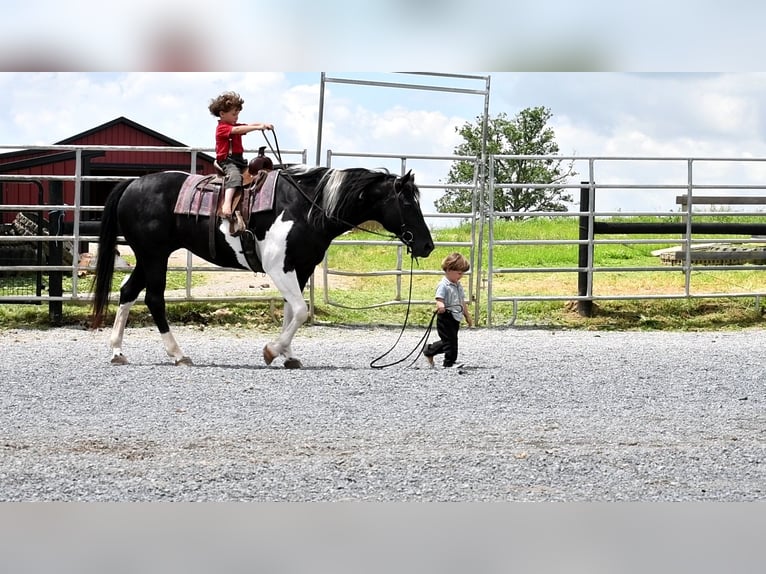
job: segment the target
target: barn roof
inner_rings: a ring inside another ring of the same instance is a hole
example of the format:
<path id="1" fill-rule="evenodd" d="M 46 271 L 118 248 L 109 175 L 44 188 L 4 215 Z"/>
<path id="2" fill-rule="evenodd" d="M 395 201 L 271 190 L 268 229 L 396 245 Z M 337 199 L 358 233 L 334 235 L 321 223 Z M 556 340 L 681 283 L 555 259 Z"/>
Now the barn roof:
<path id="1" fill-rule="evenodd" d="M 55 143 L 54 145 L 75 145 L 81 140 L 86 138 L 91 135 L 119 125 L 123 125 L 127 126 L 163 142 L 168 144 L 171 147 L 189 147 L 184 144 L 167 136 L 135 122 L 123 116 L 121 116 L 110 121 Z"/>
<path id="2" fill-rule="evenodd" d="M 163 143 L 170 147 L 190 147 L 185 144 L 122 116 L 112 120 L 56 142 L 51 145 L 77 145 L 90 136 L 120 125 L 128 127 Z M 0 164 L 5 169 L 11 168 L 10 163 L 17 161 L 34 161 L 35 163 L 44 158 L 50 162 L 63 161 L 72 157 L 75 152 L 62 152 L 50 154 L 52 150 L 46 151 L 31 149 L 23 149 L 0 154 Z M 208 154 L 199 152 L 197 156 L 211 162 L 215 159 Z"/>

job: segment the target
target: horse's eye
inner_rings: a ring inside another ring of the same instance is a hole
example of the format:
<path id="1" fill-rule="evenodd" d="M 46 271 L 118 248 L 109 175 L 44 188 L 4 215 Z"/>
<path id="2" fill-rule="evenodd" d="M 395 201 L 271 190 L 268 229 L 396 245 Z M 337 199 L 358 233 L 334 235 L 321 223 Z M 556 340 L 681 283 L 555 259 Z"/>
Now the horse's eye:
<path id="1" fill-rule="evenodd" d="M 401 192 L 400 192 L 396 194 L 396 198 L 402 205 L 406 206 L 410 206 L 412 205 L 412 201 L 410 197 Z"/>

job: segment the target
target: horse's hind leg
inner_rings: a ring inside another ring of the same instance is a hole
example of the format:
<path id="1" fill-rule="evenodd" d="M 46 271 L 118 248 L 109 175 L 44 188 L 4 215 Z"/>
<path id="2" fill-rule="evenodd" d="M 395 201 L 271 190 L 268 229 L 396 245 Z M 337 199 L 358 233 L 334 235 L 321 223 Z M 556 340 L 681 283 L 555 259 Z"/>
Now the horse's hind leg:
<path id="1" fill-rule="evenodd" d="M 166 315 L 166 307 L 164 293 L 166 285 L 166 280 L 168 261 L 168 255 L 163 259 L 155 258 L 149 263 L 145 262 L 146 284 L 146 291 L 145 302 L 161 335 L 166 353 L 173 359 L 176 365 L 191 365 L 192 361 L 182 351 L 170 330 Z"/>
<path id="2" fill-rule="evenodd" d="M 122 346 L 124 334 L 128 319 L 130 309 L 137 299 L 140 293 L 145 288 L 145 278 L 143 266 L 139 262 L 131 273 L 123 282 L 120 289 L 119 304 L 115 317 L 110 338 L 110 347 L 112 351 L 111 364 L 127 364 L 128 360 L 122 352 Z"/>

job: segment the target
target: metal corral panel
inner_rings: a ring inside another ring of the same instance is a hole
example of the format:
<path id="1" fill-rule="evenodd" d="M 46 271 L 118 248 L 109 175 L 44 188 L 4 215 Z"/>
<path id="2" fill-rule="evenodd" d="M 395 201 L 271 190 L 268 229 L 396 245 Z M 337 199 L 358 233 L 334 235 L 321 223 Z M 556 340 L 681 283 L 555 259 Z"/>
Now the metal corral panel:
<path id="1" fill-rule="evenodd" d="M 0 205 L 49 205 L 49 181 L 31 182 L 1 181 L 3 175 L 55 176 L 72 177 L 76 174 L 75 150 L 33 149 L 0 154 Z M 150 172 L 175 169 L 188 171 L 191 167 L 191 154 L 187 152 L 169 152 L 117 150 L 82 150 L 82 175 L 118 177 L 143 175 Z M 61 141 L 54 145 L 161 147 L 187 147 L 179 142 L 125 118 L 121 117 Z M 85 182 L 82 198 L 86 205 L 102 205 L 114 182 Z M 205 174 L 214 173 L 213 157 L 203 153 L 197 153 L 196 172 Z M 75 197 L 75 182 L 63 181 L 63 202 L 73 206 Z M 8 223 L 14 220 L 16 212 L 0 211 L 0 223 Z M 68 221 L 72 219 L 72 214 L 68 213 L 64 216 Z"/>

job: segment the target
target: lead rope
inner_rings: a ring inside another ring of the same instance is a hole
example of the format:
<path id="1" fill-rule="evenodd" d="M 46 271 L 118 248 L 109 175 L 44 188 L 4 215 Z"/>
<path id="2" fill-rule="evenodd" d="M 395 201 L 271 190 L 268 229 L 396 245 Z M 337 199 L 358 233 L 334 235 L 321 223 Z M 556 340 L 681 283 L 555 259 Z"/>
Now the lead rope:
<path id="1" fill-rule="evenodd" d="M 405 357 L 393 362 L 379 365 L 375 363 L 380 361 L 395 349 L 402 337 L 407 326 L 411 307 L 412 295 L 414 258 L 411 258 L 411 264 L 409 286 L 408 301 L 406 313 L 402 327 L 396 340 L 388 351 L 384 353 L 370 362 L 370 367 L 376 369 L 380 369 L 393 366 L 404 362 L 417 351 L 417 354 L 407 367 L 412 366 L 422 353 L 425 345 L 431 332 L 436 315 L 436 311 L 434 311 L 424 334 L 411 351 Z"/>

